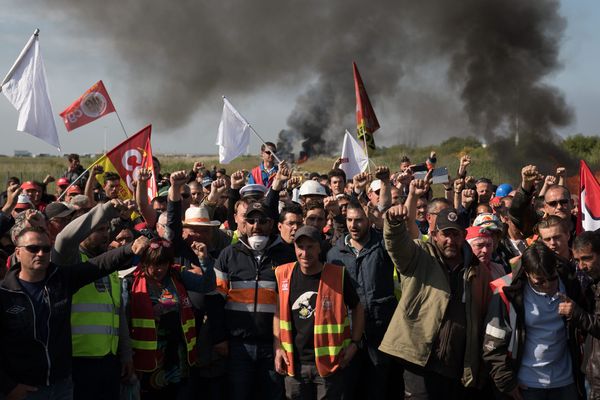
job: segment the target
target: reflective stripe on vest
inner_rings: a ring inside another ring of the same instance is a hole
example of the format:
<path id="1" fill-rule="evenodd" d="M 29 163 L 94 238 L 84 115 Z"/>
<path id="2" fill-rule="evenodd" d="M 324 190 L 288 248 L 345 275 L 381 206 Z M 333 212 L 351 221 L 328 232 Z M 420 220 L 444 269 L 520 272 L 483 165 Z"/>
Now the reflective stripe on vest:
<path id="1" fill-rule="evenodd" d="M 153 314 L 152 304 L 148 292 L 147 283 L 145 278 L 140 271 L 134 279 L 131 295 L 131 331 L 132 347 L 134 351 L 134 365 L 136 370 L 148 372 L 153 371 L 158 367 L 157 340 L 156 323 Z M 180 320 L 184 342 L 186 347 L 188 364 L 193 365 L 197 360 L 195 320 L 191 302 L 183 285 L 179 280 L 173 278 L 173 274 L 171 278 L 179 300 L 179 308 Z M 172 265 L 171 269 L 181 268 Z"/>
<path id="2" fill-rule="evenodd" d="M 314 317 L 314 326 L 313 330 L 316 366 L 320 376 L 325 377 L 337 371 L 340 362 L 339 353 L 350 344 L 350 324 L 343 296 L 344 267 L 330 264 L 325 264 L 322 271 L 318 289 Z M 278 267 L 275 271 L 279 290 L 280 338 L 281 345 L 287 356 L 289 363 L 287 370 L 288 375 L 293 376 L 294 372 L 293 337 L 291 307 L 289 296 L 291 283 L 291 278 L 295 263 L 289 263 Z"/>
<path id="3" fill-rule="evenodd" d="M 79 289 L 72 297 L 71 326 L 73 357 L 100 357 L 109 354 L 116 355 L 119 341 L 119 313 L 121 302 L 121 287 L 117 271 L 108 275 L 110 286 L 104 291 L 99 291 L 95 281 Z M 89 259 L 85 254 L 80 253 L 81 260 L 85 262 Z"/>
<path id="4" fill-rule="evenodd" d="M 277 282 L 264 280 L 252 281 L 230 281 L 227 296 L 227 301 L 225 305 L 225 309 L 234 311 L 251 312 L 257 312 L 274 313 L 276 308 L 277 295 L 275 290 L 277 286 Z"/>

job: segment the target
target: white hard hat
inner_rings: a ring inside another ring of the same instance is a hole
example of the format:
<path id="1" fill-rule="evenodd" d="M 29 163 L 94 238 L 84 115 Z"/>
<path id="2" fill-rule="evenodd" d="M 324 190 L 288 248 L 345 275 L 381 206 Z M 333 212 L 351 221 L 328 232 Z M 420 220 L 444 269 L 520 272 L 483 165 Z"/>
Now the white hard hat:
<path id="1" fill-rule="evenodd" d="M 326 197 L 327 193 L 323 185 L 316 181 L 312 180 L 308 180 L 302 184 L 299 190 L 299 196 L 314 195 L 322 196 Z"/>

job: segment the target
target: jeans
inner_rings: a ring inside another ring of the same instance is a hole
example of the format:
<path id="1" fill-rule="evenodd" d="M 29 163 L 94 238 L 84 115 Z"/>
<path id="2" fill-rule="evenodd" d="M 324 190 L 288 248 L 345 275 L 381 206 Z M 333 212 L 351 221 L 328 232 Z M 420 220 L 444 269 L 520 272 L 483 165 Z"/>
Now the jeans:
<path id="1" fill-rule="evenodd" d="M 521 394 L 524 400 L 569 400 L 578 398 L 578 393 L 575 383 L 563 387 L 550 389 L 534 388 L 521 389 Z"/>
<path id="2" fill-rule="evenodd" d="M 318 372 L 315 364 L 299 365 L 299 370 L 294 377 L 290 376 L 285 376 L 285 391 L 287 399 L 294 400 L 333 400 L 342 398 L 344 383 L 344 379 L 342 371 L 338 371 L 333 374 L 326 377 L 321 377 Z"/>
<path id="3" fill-rule="evenodd" d="M 274 370 L 274 362 L 273 347 L 272 343 L 259 343 L 253 342 L 231 341 L 229 346 L 228 377 L 228 384 L 229 398 L 233 400 L 270 399 L 276 400 L 283 399 L 284 392 L 283 387 L 283 377 Z"/>
<path id="4" fill-rule="evenodd" d="M 72 382 L 70 378 L 64 380 L 56 382 L 49 386 L 44 386 L 38 387 L 38 390 L 34 392 L 30 392 L 25 399 L 28 400 L 73 400 L 73 387 Z M 7 399 L 4 395 L 0 393 L 0 400 Z"/>

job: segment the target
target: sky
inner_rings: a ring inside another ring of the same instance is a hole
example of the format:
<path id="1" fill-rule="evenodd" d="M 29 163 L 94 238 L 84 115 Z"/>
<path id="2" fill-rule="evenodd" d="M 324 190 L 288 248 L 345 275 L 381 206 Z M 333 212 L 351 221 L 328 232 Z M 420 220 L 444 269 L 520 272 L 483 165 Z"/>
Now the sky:
<path id="1" fill-rule="evenodd" d="M 45 65 L 50 95 L 63 153 L 99 153 L 116 145 L 126 138 L 115 114 L 111 114 L 68 134 L 58 114 L 98 80 L 103 80 L 129 136 L 153 122 L 151 116 L 136 115 L 130 103 L 127 69 L 101 32 L 82 30 L 82 26 L 70 20 L 70 15 L 52 6 L 52 2 L 41 2 L 0 0 L 3 11 L 0 15 L 0 79 L 8 71 L 35 28 L 40 28 L 40 46 Z M 600 100 L 600 53 L 599 48 L 600 2 L 593 0 L 566 0 L 561 3 L 561 11 L 568 21 L 561 48 L 562 70 L 547 78 L 547 82 L 560 89 L 575 112 L 574 123 L 558 132 L 564 136 L 575 133 L 600 134 L 600 114 L 597 110 Z M 227 95 L 238 110 L 242 113 L 265 140 L 275 141 L 279 131 L 286 126 L 286 120 L 294 106 L 297 94 L 303 92 L 310 82 L 302 79 L 294 79 L 281 86 L 273 85 L 251 93 Z M 215 98 L 198 109 L 188 123 L 179 129 L 167 131 L 155 124 L 153 131 L 153 148 L 155 153 L 200 154 L 216 154 L 218 149 L 215 143 L 222 107 L 221 98 Z M 18 114 L 4 96 L 0 96 L 0 134 L 4 138 L 0 154 L 12 155 L 15 150 L 28 150 L 34 153 L 60 154 L 56 149 L 34 137 L 16 131 Z M 402 137 L 377 137 L 377 144 L 388 145 L 403 143 Z M 257 152 L 259 141 L 252 136 L 250 152 Z M 385 121 L 387 116 L 378 114 L 380 121 Z"/>

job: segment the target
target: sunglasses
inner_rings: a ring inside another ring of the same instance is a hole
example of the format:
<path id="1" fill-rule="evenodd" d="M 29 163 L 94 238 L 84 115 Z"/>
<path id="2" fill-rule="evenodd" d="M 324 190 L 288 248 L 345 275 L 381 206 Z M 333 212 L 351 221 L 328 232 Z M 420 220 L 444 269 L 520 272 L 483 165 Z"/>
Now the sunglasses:
<path id="1" fill-rule="evenodd" d="M 245 222 L 248 224 L 254 225 L 255 224 L 263 225 L 269 222 L 269 218 L 263 217 L 259 217 L 261 218 L 245 218 Z"/>
<path id="2" fill-rule="evenodd" d="M 558 206 L 558 204 L 565 206 L 569 204 L 570 200 L 568 199 L 559 199 L 561 200 L 557 200 L 546 202 L 547 205 L 554 208 Z"/>
<path id="3" fill-rule="evenodd" d="M 268 150 L 265 150 L 264 153 L 268 155 L 272 155 L 273 154 L 272 151 Z"/>
<path id="4" fill-rule="evenodd" d="M 150 241 L 152 242 L 148 246 L 152 249 L 157 249 L 161 247 L 165 248 L 169 248 L 171 246 L 171 242 L 166 240 L 158 240 L 154 241 Z"/>
<path id="5" fill-rule="evenodd" d="M 25 248 L 29 253 L 36 254 L 40 252 L 40 250 L 44 253 L 49 253 L 53 247 L 49 245 L 42 246 L 40 245 L 28 245 L 26 246 L 19 246 L 17 247 Z"/>

